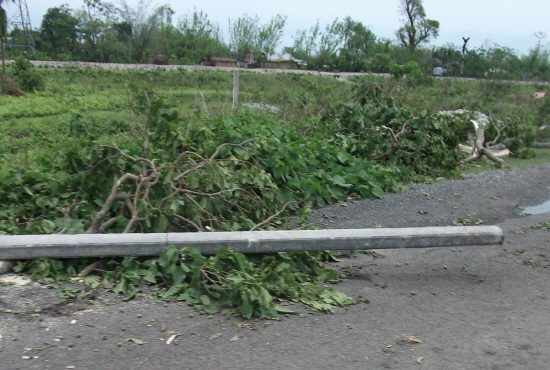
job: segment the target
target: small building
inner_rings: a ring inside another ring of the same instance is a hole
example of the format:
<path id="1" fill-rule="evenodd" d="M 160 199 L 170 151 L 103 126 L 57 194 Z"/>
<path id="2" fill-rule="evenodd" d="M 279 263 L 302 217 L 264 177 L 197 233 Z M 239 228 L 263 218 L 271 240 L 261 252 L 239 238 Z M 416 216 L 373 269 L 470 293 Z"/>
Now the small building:
<path id="1" fill-rule="evenodd" d="M 287 53 L 283 54 L 274 54 L 267 56 L 266 54 L 262 54 L 262 57 L 257 61 L 248 66 L 251 68 L 255 68 L 278 69 L 299 69 L 301 64 L 300 61 L 294 58 L 290 54 Z"/>
<path id="2" fill-rule="evenodd" d="M 248 63 L 231 58 L 226 58 L 212 57 L 214 58 L 204 59 L 199 62 L 201 66 L 219 67 L 240 68 L 248 68 Z"/>

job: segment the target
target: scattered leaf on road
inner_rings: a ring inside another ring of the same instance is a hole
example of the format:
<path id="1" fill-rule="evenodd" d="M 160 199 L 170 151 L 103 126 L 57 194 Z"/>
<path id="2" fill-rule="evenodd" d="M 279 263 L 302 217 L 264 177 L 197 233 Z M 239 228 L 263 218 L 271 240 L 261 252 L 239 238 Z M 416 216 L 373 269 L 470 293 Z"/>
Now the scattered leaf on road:
<path id="1" fill-rule="evenodd" d="M 208 337 L 209 340 L 211 340 L 219 337 L 223 335 L 223 333 L 215 333 L 217 334 L 213 334 Z"/>
<path id="2" fill-rule="evenodd" d="M 138 345 L 140 345 L 144 344 L 144 341 L 140 339 L 134 338 L 127 338 L 126 341 L 130 341 Z"/>

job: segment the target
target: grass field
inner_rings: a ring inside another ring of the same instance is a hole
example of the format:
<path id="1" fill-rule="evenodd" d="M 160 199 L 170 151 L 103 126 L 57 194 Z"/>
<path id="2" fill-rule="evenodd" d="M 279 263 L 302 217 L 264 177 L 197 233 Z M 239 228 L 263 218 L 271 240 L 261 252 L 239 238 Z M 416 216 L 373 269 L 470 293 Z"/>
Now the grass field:
<path id="1" fill-rule="evenodd" d="M 232 116 L 232 73 L 201 71 L 118 71 L 66 68 L 34 68 L 46 81 L 46 91 L 29 93 L 24 97 L 0 96 L 0 154 L 4 163 L 2 171 L 13 166 L 31 166 L 49 145 L 79 139 L 84 135 L 98 135 L 104 139 L 121 140 L 131 123 L 136 119 L 132 111 L 136 91 L 146 89 L 165 98 L 171 107 L 178 110 L 184 122 Z M 445 79 L 435 79 L 428 83 L 411 86 L 406 81 L 370 76 L 343 81 L 328 77 L 287 73 L 275 74 L 262 74 L 242 71 L 240 78 L 239 103 L 264 103 L 278 108 L 276 113 L 258 110 L 252 114 L 288 123 L 309 135 L 314 135 L 314 121 L 334 105 L 352 101 L 355 83 L 373 82 L 379 84 L 384 93 L 392 97 L 396 106 L 405 106 L 417 112 L 461 109 L 478 110 L 504 122 L 510 122 L 510 126 L 520 123 L 536 127 L 549 122 L 550 99 L 533 99 L 533 91 L 545 91 L 546 86 L 513 84 L 486 81 L 468 82 Z M 537 157 L 530 159 L 509 158 L 511 165 L 531 164 L 550 161 L 548 151 L 534 150 Z M 477 171 L 489 167 L 484 164 L 471 164 L 465 171 Z"/>

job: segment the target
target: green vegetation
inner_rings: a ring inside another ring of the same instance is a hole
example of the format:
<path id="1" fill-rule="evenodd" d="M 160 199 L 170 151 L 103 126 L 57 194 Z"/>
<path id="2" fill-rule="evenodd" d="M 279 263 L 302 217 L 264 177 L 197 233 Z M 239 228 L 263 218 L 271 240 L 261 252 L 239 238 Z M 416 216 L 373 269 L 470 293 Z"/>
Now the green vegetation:
<path id="1" fill-rule="evenodd" d="M 494 126 L 487 129 L 487 138 L 496 137 L 521 151 L 538 137 L 537 125 L 546 122 L 547 99 L 534 99 L 531 94 L 542 86 L 444 80 L 383 79 L 366 75 L 348 82 L 314 75 L 241 73 L 240 102 L 268 104 L 278 109 L 263 110 L 251 107 L 234 112 L 230 98 L 232 75 L 225 72 L 149 71 L 118 71 L 85 69 L 35 68 L 31 72 L 44 81 L 45 86 L 22 97 L 0 96 L 0 113 L 4 123 L 0 127 L 0 234 L 94 233 L 200 231 L 283 229 L 306 225 L 311 208 L 336 202 L 348 197 L 383 197 L 387 191 L 401 192 L 402 183 L 459 175 L 465 155 L 458 150 L 458 144 L 467 140 L 469 117 L 454 118 L 436 112 L 461 108 L 490 113 Z M 337 281 L 337 274 L 321 266 L 327 254 L 305 253 L 250 257 L 222 249 L 215 257 L 203 257 L 195 250 L 169 248 L 157 259 L 118 258 L 107 263 L 99 276 L 83 276 L 82 281 L 93 287 L 102 286 L 131 297 L 137 294 L 140 282 L 162 283 L 157 297 L 183 300 L 207 312 L 216 312 L 220 306 L 234 305 L 243 316 L 272 317 L 282 310 L 273 303 L 278 299 L 290 299 L 324 311 L 354 302 L 340 293 L 313 284 Z M 29 271 L 35 278 L 52 283 L 65 281 L 93 261 L 41 259 L 19 263 L 18 270 Z"/>
<path id="2" fill-rule="evenodd" d="M 379 37 L 363 23 L 348 16 L 323 25 L 318 22 L 305 29 L 297 30 L 291 45 L 281 45 L 287 18 L 284 14 L 277 14 L 263 24 L 257 15 L 247 14 L 228 20 L 227 41 L 223 37 L 223 30 L 201 10 L 194 9 L 176 18 L 174 10 L 168 5 L 151 5 L 146 0 L 131 4 L 125 1 L 114 3 L 102 0 L 84 0 L 81 6 L 72 8 L 62 2 L 46 11 L 37 30 L 27 30 L 34 40 L 37 53 L 28 57 L 39 60 L 191 65 L 213 58 L 235 58 L 242 61 L 264 61 L 279 53 L 289 53 L 283 59 L 292 60 L 305 69 L 344 72 L 403 73 L 403 69 L 395 67 L 416 64 L 416 75 L 429 76 L 437 66 L 448 76 L 500 79 L 546 81 L 550 80 L 550 48 L 545 44 L 546 32 L 536 32 L 534 36 L 539 40 L 526 55 L 519 55 L 512 47 L 486 42 L 483 47 L 467 48 L 468 38 L 463 38 L 464 44 L 435 45 L 441 25 L 439 21 L 429 18 L 430 9 L 426 9 L 421 0 L 398 0 L 396 16 L 400 19 L 400 26 L 395 32 L 395 40 Z M 12 42 L 6 45 L 6 58 L 13 58 L 24 53 L 24 49 L 15 45 L 25 45 L 28 41 L 24 32 L 17 27 L 13 27 L 8 36 Z"/>
<path id="3" fill-rule="evenodd" d="M 105 288 L 124 295 L 128 299 L 143 295 L 141 289 L 144 283 L 162 285 L 147 295 L 158 299 L 183 301 L 201 311 L 211 314 L 219 312 L 221 308 L 235 307 L 238 314 L 248 318 L 253 317 L 276 317 L 280 313 L 293 314 L 297 313 L 273 302 L 289 300 L 303 303 L 313 309 L 331 313 L 334 306 L 341 306 L 358 303 L 351 298 L 328 287 L 320 287 L 316 284 L 337 282 L 341 278 L 338 273 L 325 267 L 323 262 L 334 258 L 327 252 L 317 253 L 299 252 L 270 255 L 248 256 L 221 248 L 215 256 L 207 257 L 201 255 L 199 251 L 193 248 L 184 248 L 179 250 L 174 247 L 168 247 L 156 258 L 151 259 L 130 257 L 110 260 L 107 264 L 108 271 L 101 277 L 96 275 L 77 277 L 77 268 L 84 268 L 90 261 L 85 259 L 73 260 L 55 260 L 43 258 L 21 262 L 15 267 L 15 271 L 29 270 L 32 278 L 57 287 L 62 286 L 61 295 L 75 288 L 62 284 L 72 280 L 79 280 L 92 289 Z M 81 292 L 82 297 L 90 292 Z"/>
<path id="4" fill-rule="evenodd" d="M 532 227 L 535 228 L 541 228 L 539 229 L 550 231 L 550 221 L 546 221 L 546 222 L 541 223 L 534 226 Z"/>

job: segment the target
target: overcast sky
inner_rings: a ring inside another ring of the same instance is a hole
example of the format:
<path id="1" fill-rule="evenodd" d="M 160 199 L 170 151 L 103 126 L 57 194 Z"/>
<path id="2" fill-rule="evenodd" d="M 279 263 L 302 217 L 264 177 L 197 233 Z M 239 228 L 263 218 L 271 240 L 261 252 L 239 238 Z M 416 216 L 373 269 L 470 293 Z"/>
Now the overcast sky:
<path id="1" fill-rule="evenodd" d="M 169 4 L 175 11 L 174 21 L 193 9 L 202 10 L 207 14 L 210 20 L 218 23 L 227 40 L 228 20 L 237 18 L 243 14 L 258 15 L 262 23 L 267 22 L 278 13 L 288 16 L 283 43 L 279 46 L 290 46 L 296 30 L 310 28 L 319 20 L 322 27 L 338 18 L 350 17 L 368 27 L 379 37 L 394 38 L 394 32 L 400 25 L 401 16 L 398 11 L 399 0 L 204 0 L 174 0 L 158 1 L 152 0 L 153 5 Z M 521 54 L 526 54 L 538 41 L 533 33 L 541 31 L 547 33 L 548 37 L 543 40 L 544 44 L 550 43 L 550 0 L 424 0 L 423 2 L 428 18 L 440 21 L 440 36 L 431 43 L 435 45 L 443 45 L 449 42 L 462 46 L 462 36 L 471 38 L 468 44 L 469 48 L 481 46 L 488 40 L 497 44 L 515 49 Z M 73 9 L 81 8 L 83 0 L 26 0 L 33 29 L 39 28 L 44 14 L 48 8 L 59 6 L 66 3 Z M 17 9 L 15 5 L 4 2 L 8 15 L 15 14 Z M 129 5 L 137 4 L 138 0 L 126 0 Z M 115 4 L 120 0 L 113 0 Z"/>

